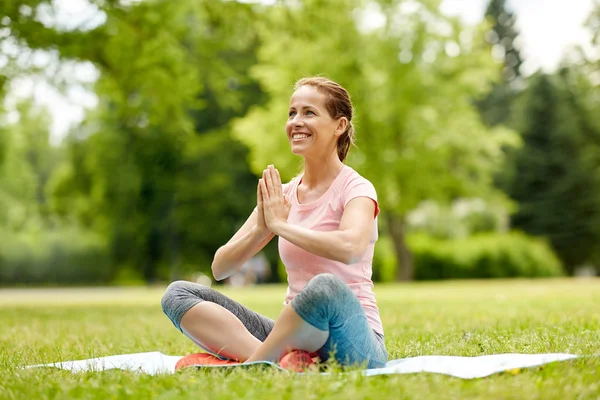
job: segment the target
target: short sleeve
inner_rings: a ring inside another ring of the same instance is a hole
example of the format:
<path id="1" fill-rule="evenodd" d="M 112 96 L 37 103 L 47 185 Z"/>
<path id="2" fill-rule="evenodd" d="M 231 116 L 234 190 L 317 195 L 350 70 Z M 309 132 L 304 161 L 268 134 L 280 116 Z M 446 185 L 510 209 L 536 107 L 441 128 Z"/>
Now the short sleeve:
<path id="1" fill-rule="evenodd" d="M 373 200 L 375 204 L 375 209 L 374 218 L 378 216 L 380 211 L 378 203 L 376 191 L 374 186 L 371 182 L 366 179 L 359 176 L 354 178 L 347 184 L 342 193 L 342 203 L 345 208 L 348 203 L 353 199 L 360 197 L 367 197 Z"/>
<path id="2" fill-rule="evenodd" d="M 289 192 L 291 187 L 291 182 L 287 182 L 289 183 L 282 184 L 282 193 L 285 195 L 289 196 Z"/>

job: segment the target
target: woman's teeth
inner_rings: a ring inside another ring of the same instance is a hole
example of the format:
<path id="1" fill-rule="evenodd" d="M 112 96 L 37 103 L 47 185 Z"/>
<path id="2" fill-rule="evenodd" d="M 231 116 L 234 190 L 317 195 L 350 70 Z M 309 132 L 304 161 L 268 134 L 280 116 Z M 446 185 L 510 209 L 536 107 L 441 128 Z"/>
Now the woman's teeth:
<path id="1" fill-rule="evenodd" d="M 293 139 L 302 139 L 307 138 L 311 135 L 303 134 L 294 134 L 293 137 Z"/>

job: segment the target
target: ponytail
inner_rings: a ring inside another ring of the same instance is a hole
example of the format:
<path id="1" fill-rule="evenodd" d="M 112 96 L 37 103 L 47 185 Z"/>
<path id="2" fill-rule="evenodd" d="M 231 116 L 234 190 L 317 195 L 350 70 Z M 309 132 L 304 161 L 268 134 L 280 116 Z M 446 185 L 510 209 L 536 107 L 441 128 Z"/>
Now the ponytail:
<path id="1" fill-rule="evenodd" d="M 337 142 L 337 153 L 340 161 L 344 162 L 347 156 L 348 152 L 350 148 L 355 142 L 355 134 L 353 125 L 350 120 L 348 126 L 346 130 L 339 138 Z"/>

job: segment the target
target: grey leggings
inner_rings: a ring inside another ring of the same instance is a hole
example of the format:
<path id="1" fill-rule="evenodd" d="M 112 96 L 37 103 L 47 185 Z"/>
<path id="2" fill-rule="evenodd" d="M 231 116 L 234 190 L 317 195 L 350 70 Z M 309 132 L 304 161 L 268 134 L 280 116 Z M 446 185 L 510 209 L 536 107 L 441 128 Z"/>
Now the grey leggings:
<path id="1" fill-rule="evenodd" d="M 325 362 L 332 354 L 341 365 L 364 364 L 369 368 L 384 367 L 388 356 L 382 335 L 375 332 L 369 327 L 365 313 L 357 298 L 348 286 L 339 278 L 331 274 L 321 274 L 314 277 L 292 301 L 291 305 L 301 318 L 319 330 L 329 331 L 329 337 L 326 343 L 318 352 L 319 358 Z M 228 310 L 238 318 L 252 335 L 261 341 L 265 340 L 273 328 L 274 321 L 253 311 L 213 289 L 194 283 L 183 281 L 176 281 L 169 285 L 161 302 L 163 311 L 177 328 L 183 332 L 180 325 L 181 318 L 193 306 L 203 301 L 209 301 L 220 305 Z"/>

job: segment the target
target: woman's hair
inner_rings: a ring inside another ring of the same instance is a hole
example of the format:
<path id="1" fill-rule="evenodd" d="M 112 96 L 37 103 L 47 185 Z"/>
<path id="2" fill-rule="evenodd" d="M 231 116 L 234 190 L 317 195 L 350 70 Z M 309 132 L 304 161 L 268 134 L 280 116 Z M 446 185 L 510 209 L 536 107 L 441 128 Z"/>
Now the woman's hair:
<path id="1" fill-rule="evenodd" d="M 295 85 L 295 90 L 305 86 L 310 86 L 314 87 L 320 92 L 326 96 L 325 106 L 332 118 L 337 119 L 345 116 L 348 120 L 348 124 L 344 133 L 338 138 L 337 145 L 337 153 L 339 158 L 342 162 L 345 160 L 350 147 L 355 143 L 355 131 L 352 123 L 353 107 L 349 94 L 345 88 L 333 81 L 323 77 L 309 77 L 298 80 Z"/>

